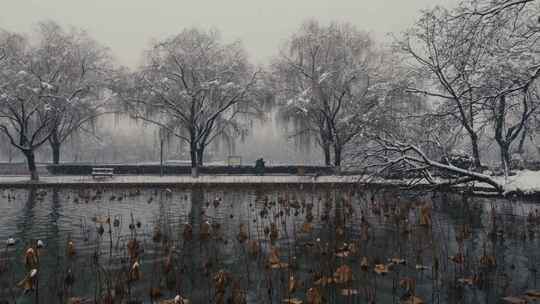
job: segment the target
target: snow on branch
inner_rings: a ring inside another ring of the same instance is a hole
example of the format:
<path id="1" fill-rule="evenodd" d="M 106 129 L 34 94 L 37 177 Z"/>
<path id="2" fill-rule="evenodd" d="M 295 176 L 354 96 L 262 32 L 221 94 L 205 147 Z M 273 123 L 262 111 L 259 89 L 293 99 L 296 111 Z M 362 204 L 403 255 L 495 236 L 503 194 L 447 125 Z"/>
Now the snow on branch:
<path id="1" fill-rule="evenodd" d="M 475 8 L 464 11 L 459 17 L 469 15 L 483 17 L 492 17 L 497 15 L 505 11 L 515 8 L 521 9 L 526 5 L 536 1 L 537 0 L 499 0 L 497 1 L 490 1 L 486 3 L 488 4 L 483 4 L 482 1 L 473 1 L 474 7 Z"/>
<path id="2" fill-rule="evenodd" d="M 503 192 L 503 186 L 490 176 L 462 168 L 456 166 L 450 162 L 446 163 L 432 159 L 417 145 L 402 142 L 391 137 L 384 137 L 376 135 L 369 136 L 371 143 L 370 148 L 364 151 L 363 164 L 362 166 L 366 173 L 373 177 L 382 177 L 386 178 L 406 180 L 410 183 L 415 183 L 426 182 L 432 185 L 453 185 L 466 183 L 474 181 L 485 183 L 489 185 L 499 192 Z M 433 177 L 435 173 L 445 175 L 456 176 L 449 182 L 444 182 L 442 179 Z"/>

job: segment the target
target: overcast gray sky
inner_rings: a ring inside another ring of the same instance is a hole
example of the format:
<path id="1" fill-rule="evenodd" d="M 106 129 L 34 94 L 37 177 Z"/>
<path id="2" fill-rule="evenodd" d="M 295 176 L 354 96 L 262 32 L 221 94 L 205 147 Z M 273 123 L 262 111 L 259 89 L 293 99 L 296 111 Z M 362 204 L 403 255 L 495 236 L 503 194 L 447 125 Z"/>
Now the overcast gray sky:
<path id="1" fill-rule="evenodd" d="M 36 22 L 48 19 L 56 21 L 63 25 L 72 25 L 86 29 L 98 40 L 112 49 L 113 53 L 120 63 L 133 67 L 137 65 L 142 51 L 150 44 L 151 38 L 160 39 L 179 32 L 184 28 L 194 26 L 219 28 L 225 40 L 241 39 L 253 60 L 257 63 L 264 63 L 277 52 L 279 46 L 305 19 L 314 18 L 326 23 L 333 20 L 350 22 L 362 29 L 372 32 L 377 38 L 384 39 L 387 33 L 401 31 L 414 22 L 420 9 L 431 7 L 437 4 L 452 5 L 457 0 L 227 0 L 27 0 L 1 0 L 0 27 L 10 31 L 29 32 Z"/>

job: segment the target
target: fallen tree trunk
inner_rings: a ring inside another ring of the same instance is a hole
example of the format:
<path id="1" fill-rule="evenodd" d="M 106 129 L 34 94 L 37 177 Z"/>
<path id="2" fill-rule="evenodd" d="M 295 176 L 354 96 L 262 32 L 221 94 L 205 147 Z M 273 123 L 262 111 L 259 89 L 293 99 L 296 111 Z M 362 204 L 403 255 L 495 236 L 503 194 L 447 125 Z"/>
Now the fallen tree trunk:
<path id="1" fill-rule="evenodd" d="M 375 170 L 374 176 L 380 176 L 384 172 L 395 170 L 408 173 L 415 172 L 416 175 L 432 184 L 443 184 L 436 181 L 431 172 L 435 169 L 456 175 L 458 178 L 450 182 L 455 185 L 471 182 L 479 182 L 486 183 L 500 193 L 504 192 L 503 185 L 487 175 L 477 172 L 455 166 L 451 163 L 446 164 L 429 158 L 418 146 L 401 142 L 396 140 L 385 139 L 377 136 L 371 138 L 375 144 L 368 151 L 363 158 L 367 163 L 364 168 L 366 172 Z"/>

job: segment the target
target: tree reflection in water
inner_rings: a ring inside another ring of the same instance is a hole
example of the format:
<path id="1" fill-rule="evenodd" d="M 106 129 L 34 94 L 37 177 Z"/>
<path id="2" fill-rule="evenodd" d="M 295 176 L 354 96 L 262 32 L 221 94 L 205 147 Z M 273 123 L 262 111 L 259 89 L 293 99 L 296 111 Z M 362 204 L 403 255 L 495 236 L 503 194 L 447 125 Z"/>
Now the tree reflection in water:
<path id="1" fill-rule="evenodd" d="M 96 299 L 104 303 L 130 301 L 147 303 L 170 299 L 179 294 L 195 303 L 243 303 L 278 303 L 285 300 L 295 304 L 295 299 L 315 303 L 319 296 L 329 303 L 393 303 L 420 299 L 435 303 L 493 303 L 508 295 L 523 295 L 525 291 L 537 289 L 540 227 L 540 216 L 535 216 L 536 205 L 518 200 L 489 199 L 448 193 L 417 193 L 384 189 L 370 190 L 347 187 L 336 188 L 326 187 L 300 189 L 294 186 L 237 188 L 143 189 L 128 188 L 112 189 L 72 189 L 64 188 L 24 190 L 11 190 L 17 201 L 1 199 L 0 206 L 7 216 L 0 218 L 0 238 L 15 236 L 20 242 L 3 252 L 0 298 L 20 302 L 43 302 L 52 299 L 65 303 L 69 298 Z M 47 246 L 40 251 L 37 289 L 24 295 L 16 285 L 28 272 L 23 263 L 23 255 L 40 238 Z M 73 242 L 73 256 L 67 248 L 68 241 Z M 135 264 L 140 265 L 139 274 L 134 275 Z"/>

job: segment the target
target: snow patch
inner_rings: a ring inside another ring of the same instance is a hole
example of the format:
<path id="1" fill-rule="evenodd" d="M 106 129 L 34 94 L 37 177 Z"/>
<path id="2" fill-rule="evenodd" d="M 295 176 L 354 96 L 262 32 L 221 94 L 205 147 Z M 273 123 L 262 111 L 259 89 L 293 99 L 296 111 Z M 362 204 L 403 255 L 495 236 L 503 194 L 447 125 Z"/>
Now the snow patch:
<path id="1" fill-rule="evenodd" d="M 504 185 L 505 192 L 520 191 L 524 193 L 529 193 L 540 192 L 540 171 L 523 170 L 521 171 L 516 171 L 516 175 L 508 177 L 508 181 L 505 183 L 503 176 L 499 177 L 494 177 L 495 180 Z"/>
<path id="2" fill-rule="evenodd" d="M 41 86 L 46 89 L 51 90 L 55 87 L 50 84 L 46 82 L 41 82 Z"/>

